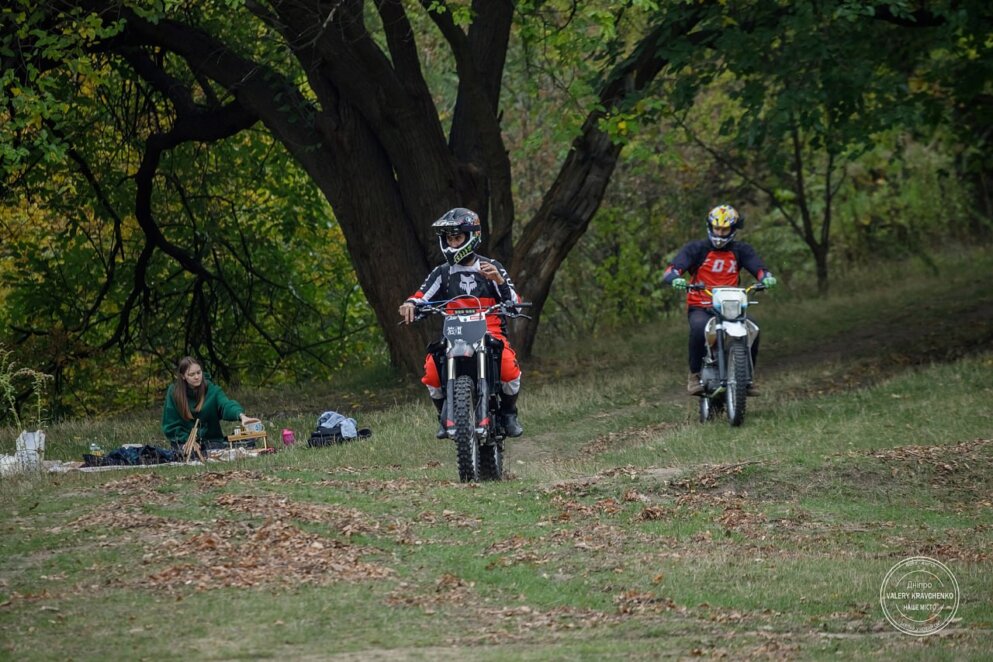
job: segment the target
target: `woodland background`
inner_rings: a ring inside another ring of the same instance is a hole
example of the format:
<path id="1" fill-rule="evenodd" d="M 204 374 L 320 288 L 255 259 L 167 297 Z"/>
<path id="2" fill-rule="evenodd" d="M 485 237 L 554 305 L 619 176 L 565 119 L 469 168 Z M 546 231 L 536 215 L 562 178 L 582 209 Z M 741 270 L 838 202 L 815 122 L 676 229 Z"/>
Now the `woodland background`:
<path id="1" fill-rule="evenodd" d="M 16 2 L 0 8 L 0 340 L 14 362 L 53 374 L 51 418 L 112 414 L 158 401 L 178 356 L 194 353 L 224 385 L 275 385 L 333 380 L 356 369 L 418 366 L 430 329 L 397 327 L 395 308 L 441 257 L 427 227 L 456 204 L 474 208 L 486 219 L 485 253 L 505 261 L 524 296 L 535 303 L 535 321 L 514 331 L 524 356 L 680 312 L 681 300 L 659 282 L 665 263 L 686 240 L 702 237 L 707 210 L 728 201 L 748 218 L 742 237 L 757 247 L 790 296 L 821 296 L 856 269 L 912 255 L 930 265 L 936 249 L 990 242 L 993 213 L 990 142 L 993 123 L 993 12 L 986 2 L 760 1 L 695 2 L 530 0 L 269 2 L 242 0 L 130 2 Z"/>

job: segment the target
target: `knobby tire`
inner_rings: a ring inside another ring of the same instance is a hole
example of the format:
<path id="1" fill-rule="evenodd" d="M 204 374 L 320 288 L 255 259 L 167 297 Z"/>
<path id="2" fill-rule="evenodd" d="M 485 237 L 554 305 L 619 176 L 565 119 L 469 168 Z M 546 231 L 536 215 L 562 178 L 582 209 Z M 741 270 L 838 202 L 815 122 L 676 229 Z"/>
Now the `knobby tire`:
<path id="1" fill-rule="evenodd" d="M 479 460 L 479 476 L 481 480 L 501 480 L 503 469 L 503 453 L 502 442 L 498 441 L 493 441 L 492 443 L 480 446 L 479 451 L 480 455 Z"/>
<path id="2" fill-rule="evenodd" d="M 455 432 L 454 439 L 456 443 L 458 472 L 461 483 L 479 481 L 479 461 L 478 448 L 475 432 L 475 386 L 471 377 L 463 375 L 456 379 L 453 389 L 453 418 L 455 425 Z"/>
<path id="3" fill-rule="evenodd" d="M 731 345 L 728 352 L 728 380 L 726 404 L 729 424 L 734 427 L 742 424 L 745 416 L 747 392 L 749 377 L 749 352 L 747 344 L 744 339 L 736 339 Z"/>

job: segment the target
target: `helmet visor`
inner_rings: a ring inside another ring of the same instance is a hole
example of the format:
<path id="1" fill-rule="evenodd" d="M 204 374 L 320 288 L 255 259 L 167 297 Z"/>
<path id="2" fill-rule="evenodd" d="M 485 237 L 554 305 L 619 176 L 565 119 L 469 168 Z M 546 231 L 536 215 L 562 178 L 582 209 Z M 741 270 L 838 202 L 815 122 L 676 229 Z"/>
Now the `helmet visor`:
<path id="1" fill-rule="evenodd" d="M 459 231 L 461 232 L 453 232 L 440 235 L 442 241 L 450 248 L 455 249 L 465 244 L 468 239 L 469 234 Z"/>
<path id="2" fill-rule="evenodd" d="M 445 237 L 459 234 L 463 234 L 467 231 L 460 225 L 455 225 L 435 226 L 435 233 L 440 237 Z"/>
<path id="3" fill-rule="evenodd" d="M 708 232 L 708 237 L 713 247 L 719 249 L 724 247 L 734 239 L 735 233 L 733 230 L 729 232 L 720 234 L 716 234 L 714 230 L 710 229 Z"/>

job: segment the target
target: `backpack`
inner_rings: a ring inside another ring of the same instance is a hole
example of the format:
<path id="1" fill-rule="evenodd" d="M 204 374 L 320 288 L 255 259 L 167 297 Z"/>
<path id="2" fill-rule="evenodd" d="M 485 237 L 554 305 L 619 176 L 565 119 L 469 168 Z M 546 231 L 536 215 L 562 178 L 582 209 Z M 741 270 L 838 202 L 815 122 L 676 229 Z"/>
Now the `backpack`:
<path id="1" fill-rule="evenodd" d="M 307 442 L 308 447 L 320 447 L 343 443 L 358 438 L 368 438 L 373 433 L 367 428 L 358 429 L 354 420 L 343 416 L 333 411 L 326 411 L 319 417 L 317 427 L 311 434 Z"/>

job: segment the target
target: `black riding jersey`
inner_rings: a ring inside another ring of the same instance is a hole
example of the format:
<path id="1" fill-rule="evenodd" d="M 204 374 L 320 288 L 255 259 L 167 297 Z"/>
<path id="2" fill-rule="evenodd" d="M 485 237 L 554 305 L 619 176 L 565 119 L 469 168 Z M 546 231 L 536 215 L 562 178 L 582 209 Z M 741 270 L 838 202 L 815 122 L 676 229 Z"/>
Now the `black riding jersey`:
<path id="1" fill-rule="evenodd" d="M 470 266 L 442 264 L 434 268 L 416 292 L 406 301 L 417 304 L 450 301 L 445 307 L 450 310 L 469 308 L 485 308 L 499 302 L 510 303 L 517 303 L 521 301 L 507 271 L 498 261 L 477 255 L 477 260 Z M 479 269 L 480 262 L 487 262 L 494 265 L 504 280 L 502 284 L 498 285 L 484 276 Z M 505 319 L 501 316 L 487 316 L 487 322 L 490 332 L 505 336 Z"/>

